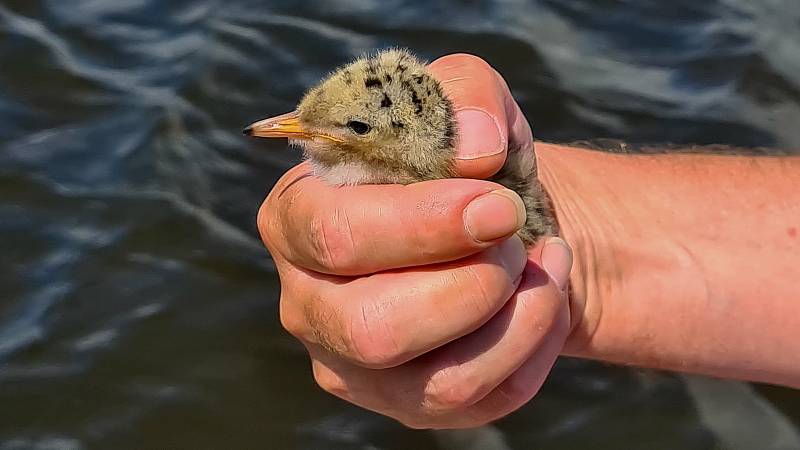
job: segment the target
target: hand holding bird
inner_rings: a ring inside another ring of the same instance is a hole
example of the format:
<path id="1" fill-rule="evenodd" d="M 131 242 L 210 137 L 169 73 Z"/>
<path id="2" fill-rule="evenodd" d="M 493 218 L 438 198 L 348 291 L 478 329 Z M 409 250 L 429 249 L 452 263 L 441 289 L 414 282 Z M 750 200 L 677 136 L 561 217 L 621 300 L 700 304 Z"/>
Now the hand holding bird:
<path id="1" fill-rule="evenodd" d="M 290 170 L 275 186 L 259 212 L 259 230 L 276 263 L 282 285 L 281 320 L 285 328 L 304 343 L 311 356 L 316 380 L 323 389 L 364 407 L 389 415 L 410 426 L 451 428 L 480 425 L 511 412 L 529 400 L 541 386 L 568 335 L 570 323 L 566 289 L 571 263 L 570 249 L 558 238 L 540 239 L 527 250 L 516 233 L 525 221 L 525 208 L 518 194 L 484 179 L 498 173 L 506 160 L 507 151 L 533 152 L 531 131 L 501 77 L 485 62 L 469 55 L 453 55 L 437 60 L 427 68 L 451 102 L 459 136 L 452 149 L 452 169 L 460 178 L 436 179 L 408 184 L 331 186 L 313 159 Z M 344 122 L 334 131 L 324 130 L 332 139 L 343 140 L 347 133 L 357 133 Z M 300 118 L 296 115 L 279 119 L 299 138 Z M 337 142 L 324 137 L 315 139 L 323 144 Z"/>

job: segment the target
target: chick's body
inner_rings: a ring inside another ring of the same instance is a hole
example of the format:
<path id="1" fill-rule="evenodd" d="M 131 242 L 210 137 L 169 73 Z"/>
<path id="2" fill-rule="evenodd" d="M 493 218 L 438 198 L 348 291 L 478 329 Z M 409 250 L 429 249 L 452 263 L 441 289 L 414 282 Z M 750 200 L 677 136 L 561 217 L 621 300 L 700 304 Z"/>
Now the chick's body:
<path id="1" fill-rule="evenodd" d="M 369 57 L 361 58 L 335 71 L 306 94 L 295 112 L 255 123 L 245 131 L 249 134 L 266 137 L 289 137 L 291 143 L 302 147 L 317 176 L 334 185 L 361 184 L 408 184 L 420 181 L 454 177 L 455 148 L 457 135 L 453 106 L 438 82 L 418 59 L 405 50 L 388 50 Z M 534 155 L 510 149 L 505 165 L 492 179 L 519 194 L 526 205 L 528 217 L 525 226 L 518 233 L 526 244 L 532 244 L 540 236 L 554 233 L 554 222 L 544 193 L 537 180 Z"/>

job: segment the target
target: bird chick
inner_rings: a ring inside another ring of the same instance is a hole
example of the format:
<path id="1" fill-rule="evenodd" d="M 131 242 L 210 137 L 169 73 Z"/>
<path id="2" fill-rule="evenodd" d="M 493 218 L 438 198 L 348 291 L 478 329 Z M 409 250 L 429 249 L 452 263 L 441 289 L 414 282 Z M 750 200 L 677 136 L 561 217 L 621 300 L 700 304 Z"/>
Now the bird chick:
<path id="1" fill-rule="evenodd" d="M 407 184 L 428 180 L 455 177 L 455 148 L 457 140 L 457 129 L 452 102 L 446 96 L 440 84 L 428 71 L 425 64 L 407 51 L 395 49 L 380 52 L 373 56 L 360 58 L 334 72 L 306 93 L 295 111 L 256 122 L 245 129 L 245 134 L 261 137 L 287 137 L 292 144 L 302 148 L 316 175 L 331 185 L 382 184 Z M 527 208 L 527 221 L 518 234 L 527 245 L 532 245 L 539 236 L 555 233 L 555 225 L 547 199 L 537 179 L 534 155 L 510 149 L 505 165 L 491 180 L 517 192 Z"/>

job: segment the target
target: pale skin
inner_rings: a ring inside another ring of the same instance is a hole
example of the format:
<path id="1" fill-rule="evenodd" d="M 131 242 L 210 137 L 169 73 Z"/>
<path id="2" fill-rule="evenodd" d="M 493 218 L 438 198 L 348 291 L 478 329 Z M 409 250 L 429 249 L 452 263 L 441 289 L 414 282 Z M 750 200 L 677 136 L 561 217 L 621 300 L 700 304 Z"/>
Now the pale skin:
<path id="1" fill-rule="evenodd" d="M 298 165 L 281 178 L 262 206 L 258 219 L 260 232 L 277 265 L 281 280 L 281 322 L 308 349 L 316 382 L 328 392 L 417 428 L 458 428 L 478 426 L 511 413 L 535 396 L 559 354 L 626 364 L 800 387 L 800 339 L 800 188 L 800 158 L 690 155 L 618 155 L 536 142 L 539 177 L 552 200 L 563 238 L 545 238 L 527 252 L 514 232 L 519 226 L 519 206 L 500 185 L 476 179 L 437 180 L 407 185 L 372 185 L 332 187 L 311 176 L 307 164 Z M 430 68 L 456 106 L 460 130 L 457 169 L 462 177 L 487 178 L 501 167 L 508 146 L 532 146 L 531 130 L 499 74 L 480 59 L 467 55 L 451 55 L 433 62 Z M 481 124 L 475 111 L 485 111 L 487 121 Z"/>

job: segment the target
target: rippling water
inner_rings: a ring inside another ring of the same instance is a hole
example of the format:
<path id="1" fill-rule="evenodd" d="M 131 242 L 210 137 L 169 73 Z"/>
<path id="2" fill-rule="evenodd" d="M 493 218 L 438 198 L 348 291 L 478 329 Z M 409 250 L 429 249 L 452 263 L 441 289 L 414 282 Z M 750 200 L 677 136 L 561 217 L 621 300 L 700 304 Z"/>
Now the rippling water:
<path id="1" fill-rule="evenodd" d="M 552 141 L 609 137 L 640 143 L 715 143 L 800 149 L 800 4 L 795 0 L 651 0 L 425 1 L 379 0 L 326 1 L 0 0 L 0 406 L 0 449 L 436 448 L 437 437 L 428 432 L 408 431 L 393 422 L 341 402 L 315 388 L 303 349 L 281 330 L 277 318 L 278 279 L 253 225 L 259 203 L 282 172 L 298 160 L 282 143 L 246 140 L 238 130 L 253 119 L 291 109 L 304 90 L 335 66 L 367 50 L 392 45 L 408 46 L 429 59 L 458 50 L 483 55 L 506 76 L 540 138 Z M 534 403 L 496 425 L 512 448 L 739 449 L 746 440 L 735 433 L 746 430 L 767 448 L 797 448 L 800 395 L 789 390 L 705 381 L 564 359 Z"/>

